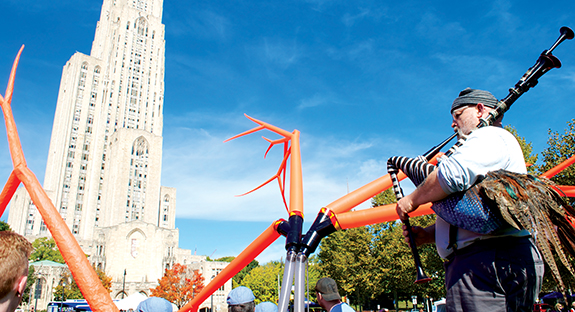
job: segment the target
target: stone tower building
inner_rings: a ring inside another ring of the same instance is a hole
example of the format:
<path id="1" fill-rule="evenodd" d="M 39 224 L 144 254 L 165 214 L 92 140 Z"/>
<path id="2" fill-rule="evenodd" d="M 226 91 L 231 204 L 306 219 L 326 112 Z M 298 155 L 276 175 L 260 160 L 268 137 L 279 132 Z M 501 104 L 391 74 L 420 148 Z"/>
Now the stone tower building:
<path id="1" fill-rule="evenodd" d="M 162 22 L 163 0 L 104 0 L 90 55 L 75 53 L 65 65 L 63 69 L 45 174 L 44 188 L 93 265 L 103 269 L 114 281 L 112 297 L 137 292 L 149 293 L 149 288 L 155 285 L 165 269 L 176 263 L 194 265 L 200 269 L 207 281 L 223 268 L 227 263 L 205 265 L 205 257 L 192 255 L 190 251 L 178 248 L 179 232 L 175 227 L 176 189 L 160 185 L 161 178 L 165 53 L 164 26 Z M 13 229 L 31 239 L 50 235 L 41 217 L 24 188 L 20 188 L 13 198 L 8 221 Z M 224 297 L 232 287 L 231 282 L 215 294 Z"/>

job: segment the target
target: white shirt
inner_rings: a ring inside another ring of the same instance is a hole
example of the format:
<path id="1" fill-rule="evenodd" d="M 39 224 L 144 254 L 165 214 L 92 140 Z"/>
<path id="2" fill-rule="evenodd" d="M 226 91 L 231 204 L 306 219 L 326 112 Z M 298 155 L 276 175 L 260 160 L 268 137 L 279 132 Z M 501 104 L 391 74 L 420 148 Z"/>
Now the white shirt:
<path id="1" fill-rule="evenodd" d="M 524 158 L 520 145 L 512 134 L 500 127 L 489 126 L 474 130 L 463 145 L 457 149 L 452 156 L 441 161 L 437 168 L 439 184 L 445 192 L 449 194 L 466 190 L 473 186 L 477 180 L 488 172 L 502 169 L 518 173 L 527 173 Z M 478 239 L 492 238 L 498 236 L 526 236 L 530 234 L 526 231 L 519 231 L 512 228 L 503 230 L 495 234 L 484 235 L 458 228 L 457 243 L 458 248 L 462 248 L 471 244 Z M 436 245 L 439 255 L 444 259 L 453 251 L 447 248 L 449 241 L 449 224 L 437 216 L 436 225 Z"/>

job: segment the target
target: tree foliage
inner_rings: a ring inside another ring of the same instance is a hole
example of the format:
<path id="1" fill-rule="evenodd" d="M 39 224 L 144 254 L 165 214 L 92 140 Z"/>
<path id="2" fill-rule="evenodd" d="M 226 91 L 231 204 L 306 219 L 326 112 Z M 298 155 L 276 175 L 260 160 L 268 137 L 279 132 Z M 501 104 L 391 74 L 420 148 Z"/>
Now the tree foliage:
<path id="1" fill-rule="evenodd" d="M 155 289 L 150 289 L 152 296 L 165 298 L 167 300 L 175 304 L 179 309 L 195 297 L 204 287 L 204 279 L 201 273 L 197 270 L 190 270 L 187 266 L 176 263 L 171 269 L 166 269 L 163 277 L 158 280 L 159 285 Z"/>
<path id="2" fill-rule="evenodd" d="M 32 244 L 34 249 L 30 256 L 30 261 L 50 260 L 56 262 L 61 263 L 65 263 L 65 262 L 53 238 L 43 237 L 35 240 Z"/>
<path id="3" fill-rule="evenodd" d="M 373 234 L 375 260 L 377 263 L 377 267 L 385 268 L 382 280 L 379 286 L 385 293 L 396 295 L 418 295 L 422 297 L 440 298 L 445 296 L 444 283 L 444 275 L 443 262 L 437 253 L 435 245 L 431 244 L 418 247 L 418 251 L 425 272 L 433 281 L 423 284 L 414 284 L 416 277 L 416 268 L 412 252 L 405 240 L 403 234 L 402 223 L 398 221 L 393 221 L 374 225 L 371 229 Z M 428 215 L 424 216 L 416 217 L 410 219 L 412 226 L 417 226 L 426 227 L 435 223 L 435 215 Z"/>
<path id="4" fill-rule="evenodd" d="M 386 268 L 376 268 L 376 263 L 374 255 L 372 251 L 372 234 L 369 227 L 359 227 L 342 231 L 338 231 L 323 239 L 319 254 L 321 275 L 333 278 L 337 283 L 341 295 L 345 295 L 350 297 L 352 303 L 362 305 L 375 296 L 380 292 L 379 285 Z"/>
<path id="5" fill-rule="evenodd" d="M 27 280 L 25 289 L 22 295 L 22 302 L 29 302 L 30 297 L 30 293 L 32 285 L 34 284 L 36 279 L 34 266 L 29 266 L 29 268 Z"/>
<path id="6" fill-rule="evenodd" d="M 512 134 L 513 134 L 516 139 L 521 147 L 524 158 L 527 165 L 527 169 L 529 173 L 533 174 L 537 173 L 538 168 L 536 165 L 538 158 L 538 154 L 532 154 L 533 150 L 532 144 L 531 142 L 527 143 L 526 139 L 520 136 L 515 128 L 511 126 L 507 125 L 507 126 L 503 127 Z"/>
<path id="7" fill-rule="evenodd" d="M 567 127 L 563 134 L 549 130 L 548 147 L 541 153 L 543 157 L 543 163 L 540 167 L 540 172 L 546 172 L 572 156 L 575 155 L 575 119 L 573 119 L 567 123 Z M 575 166 L 572 166 L 562 171 L 552 178 L 553 181 L 560 185 L 575 185 Z"/>
<path id="8" fill-rule="evenodd" d="M 314 290 L 317 282 L 322 277 L 321 273 L 319 261 L 319 257 L 316 255 L 311 255 L 308 261 L 308 269 L 307 274 L 310 292 L 308 295 L 309 300 L 312 301 L 317 302 L 316 294 Z"/>
<path id="9" fill-rule="evenodd" d="M 54 300 L 59 301 L 64 301 L 68 299 L 84 299 L 84 298 L 77 284 L 73 278 L 69 271 L 65 271 L 59 283 L 55 288 L 54 295 Z"/>
<path id="10" fill-rule="evenodd" d="M 397 201 L 394 193 L 391 188 L 386 190 L 378 194 L 371 199 L 371 207 L 376 207 L 388 204 L 394 203 Z"/>
<path id="11" fill-rule="evenodd" d="M 8 223 L 0 220 L 0 231 L 12 231 Z"/>
<path id="12" fill-rule="evenodd" d="M 226 257 L 223 257 L 213 260 L 214 261 L 227 262 L 231 262 L 236 258 L 232 256 L 224 256 Z"/>
<path id="13" fill-rule="evenodd" d="M 104 271 L 96 268 L 94 268 L 95 271 L 99 278 L 101 282 L 103 287 L 110 293 L 111 292 L 112 282 L 112 277 L 107 276 Z"/>
<path id="14" fill-rule="evenodd" d="M 235 288 L 241 285 L 243 285 L 242 282 L 245 277 L 249 274 L 251 270 L 259 266 L 259 265 L 258 261 L 254 260 L 253 260 L 245 267 L 232 278 L 232 284 L 233 288 Z M 232 256 L 226 256 L 214 260 L 214 261 L 231 262 L 236 258 Z"/>
<path id="15" fill-rule="evenodd" d="M 283 269 L 281 262 L 277 261 L 272 261 L 263 265 L 252 268 L 246 276 L 242 280 L 241 286 L 245 286 L 251 289 L 256 299 L 256 304 L 267 301 L 277 302 L 279 297 L 278 290 L 278 277 L 282 275 Z"/>
<path id="16" fill-rule="evenodd" d="M 259 266 L 259 262 L 253 259 L 250 263 L 234 276 L 232 280 L 233 284 L 233 288 L 243 285 L 243 280 L 250 272 L 250 271 Z"/>
<path id="17" fill-rule="evenodd" d="M 575 119 L 567 122 L 567 127 L 562 134 L 555 131 L 549 130 L 549 137 L 547 143 L 547 148 L 542 152 L 543 162 L 538 168 L 541 173 L 548 171 L 567 159 L 575 155 Z M 573 165 L 558 173 L 552 180 L 559 185 L 575 185 L 575 166 Z M 555 253 L 555 262 L 558 263 L 560 273 L 565 284 L 572 289 L 575 285 L 575 279 L 563 265 Z M 551 271 L 546 265 L 545 275 L 543 281 L 542 291 L 557 291 L 557 285 L 552 276 Z M 570 204 L 575 206 L 575 198 L 570 198 Z M 571 260 L 572 265 L 575 266 L 575 261 Z"/>
<path id="18" fill-rule="evenodd" d="M 54 294 L 55 298 L 54 300 L 58 301 L 70 299 L 84 299 L 84 297 L 72 275 L 71 275 L 69 271 L 65 271 L 59 283 L 55 288 Z M 100 280 L 104 288 L 109 292 L 111 292 L 112 278 L 106 275 L 104 271 L 94 268 L 94 269 Z"/>
<path id="19" fill-rule="evenodd" d="M 339 284 L 341 295 L 348 295 L 352 302 L 359 310 L 373 299 L 385 297 L 392 300 L 407 299 L 416 294 L 422 298 L 440 298 L 445 296 L 443 262 L 437 253 L 434 245 L 419 246 L 419 252 L 426 274 L 432 278 L 431 282 L 418 285 L 414 284 L 416 277 L 416 269 L 411 251 L 404 239 L 401 221 L 392 221 L 384 223 L 341 231 L 333 233 L 322 241 L 319 257 L 321 272 L 326 276 L 332 277 Z M 372 207 L 395 203 L 396 199 L 392 190 L 388 189 L 372 198 L 371 203 Z M 428 215 L 410 219 L 412 225 L 425 227 L 435 223 L 435 215 Z"/>
<path id="20" fill-rule="evenodd" d="M 279 286 L 284 287 L 279 283 L 283 280 L 284 268 L 284 264 L 280 261 L 272 261 L 265 264 L 256 266 L 242 279 L 242 284 L 238 286 L 245 286 L 251 289 L 256 299 L 256 304 L 267 301 L 274 302 L 278 302 L 279 298 Z M 318 264 L 318 258 L 312 255 L 308 261 L 306 273 L 306 280 L 308 283 L 309 289 L 313 289 L 320 276 Z M 311 291 L 305 296 L 311 300 L 315 300 L 315 292 Z"/>

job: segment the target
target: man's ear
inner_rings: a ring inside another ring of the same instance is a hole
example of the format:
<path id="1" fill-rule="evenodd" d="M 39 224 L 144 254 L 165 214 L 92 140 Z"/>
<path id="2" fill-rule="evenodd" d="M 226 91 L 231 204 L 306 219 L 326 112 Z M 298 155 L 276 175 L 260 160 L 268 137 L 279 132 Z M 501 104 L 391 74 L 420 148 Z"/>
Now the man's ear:
<path id="1" fill-rule="evenodd" d="M 478 103 L 476 106 L 477 111 L 479 118 L 486 117 L 487 117 L 489 113 L 486 106 L 482 103 Z"/>
<path id="2" fill-rule="evenodd" d="M 25 289 L 27 280 L 27 275 L 23 276 L 17 281 L 17 288 L 16 286 L 17 293 L 22 294 L 24 294 L 23 293 Z"/>

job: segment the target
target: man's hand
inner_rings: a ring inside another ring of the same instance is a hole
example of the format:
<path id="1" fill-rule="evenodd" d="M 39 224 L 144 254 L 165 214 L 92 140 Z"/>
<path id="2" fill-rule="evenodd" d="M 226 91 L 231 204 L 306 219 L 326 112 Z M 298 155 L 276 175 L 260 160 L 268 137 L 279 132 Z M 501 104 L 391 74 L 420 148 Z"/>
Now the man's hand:
<path id="1" fill-rule="evenodd" d="M 425 228 L 417 226 L 412 226 L 412 231 L 415 242 L 417 246 L 431 243 L 435 243 L 435 224 Z M 403 231 L 402 233 L 407 244 L 410 245 L 407 228 L 404 224 L 402 227 Z"/>
<path id="2" fill-rule="evenodd" d="M 407 220 L 409 218 L 408 213 L 409 213 L 417 209 L 417 207 L 413 207 L 413 203 L 410 196 L 409 195 L 404 197 L 399 200 L 396 206 L 396 211 L 400 219 L 403 221 Z"/>
<path id="3" fill-rule="evenodd" d="M 407 220 L 409 216 L 406 214 L 413 212 L 421 205 L 430 202 L 434 202 L 446 198 L 448 195 L 441 187 L 439 183 L 437 174 L 438 170 L 434 170 L 412 193 L 400 199 L 397 204 L 396 211 L 401 220 Z"/>

